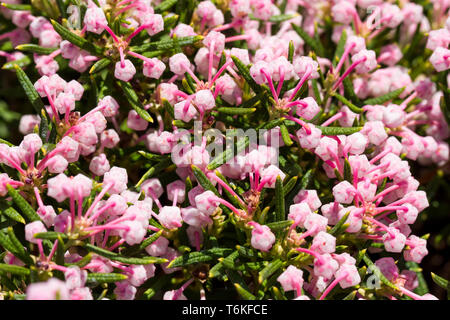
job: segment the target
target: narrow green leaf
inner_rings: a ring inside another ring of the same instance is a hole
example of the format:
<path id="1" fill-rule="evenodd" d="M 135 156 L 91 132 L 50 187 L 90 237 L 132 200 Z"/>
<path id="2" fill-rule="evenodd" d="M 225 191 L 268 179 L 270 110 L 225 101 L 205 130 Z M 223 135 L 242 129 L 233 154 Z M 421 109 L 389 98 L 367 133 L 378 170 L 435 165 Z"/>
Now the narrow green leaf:
<path id="1" fill-rule="evenodd" d="M 265 280 L 267 279 L 276 272 L 283 266 L 283 261 L 279 259 L 276 259 L 268 264 L 266 267 L 259 272 L 258 281 L 260 284 Z"/>
<path id="2" fill-rule="evenodd" d="M 228 148 L 223 152 L 217 156 L 209 163 L 207 168 L 208 170 L 212 170 L 217 169 L 217 168 L 231 160 L 236 154 L 238 154 L 244 150 L 249 146 L 250 140 L 247 136 L 243 139 L 239 139 L 236 144 L 236 153 L 234 152 L 234 148 Z"/>
<path id="3" fill-rule="evenodd" d="M 158 5 L 154 8 L 155 13 L 161 13 L 168 10 L 176 4 L 178 0 L 164 0 Z"/>
<path id="4" fill-rule="evenodd" d="M 27 224 L 25 220 L 14 208 L 10 207 L 6 209 L 1 213 L 3 214 L 12 220 L 23 224 Z"/>
<path id="5" fill-rule="evenodd" d="M 281 124 L 280 127 L 281 136 L 283 141 L 286 146 L 290 146 L 294 143 L 293 142 L 289 134 L 289 132 L 287 128 L 284 124 Z"/>
<path id="6" fill-rule="evenodd" d="M 25 52 L 29 52 L 36 53 L 42 55 L 48 55 L 58 49 L 56 48 L 50 48 L 42 47 L 38 45 L 34 44 L 22 44 L 20 45 L 19 45 L 14 49 L 19 50 Z"/>
<path id="7" fill-rule="evenodd" d="M 348 211 L 338 222 L 332 229 L 327 232 L 330 233 L 330 234 L 336 236 L 345 231 L 346 228 L 347 230 L 348 225 L 345 224 L 350 213 L 350 211 Z"/>
<path id="8" fill-rule="evenodd" d="M 148 56 L 148 52 L 156 50 L 160 51 L 175 50 L 176 46 L 181 47 L 192 45 L 203 40 L 204 36 L 199 35 L 195 36 L 181 37 L 174 39 L 170 39 L 147 43 L 140 46 L 136 46 L 130 47 L 130 50 L 137 53 L 145 53 L 144 56 Z M 160 54 L 161 52 L 157 53 Z"/>
<path id="9" fill-rule="evenodd" d="M 95 246 L 90 244 L 85 244 L 85 248 L 89 251 L 105 257 L 112 260 L 117 261 L 124 263 L 131 264 L 144 264 L 163 263 L 167 262 L 167 259 L 165 259 L 154 257 L 135 258 L 131 257 L 132 258 L 121 256 L 118 254 Z"/>
<path id="10" fill-rule="evenodd" d="M 432 280 L 439 286 L 444 289 L 448 291 L 450 290 L 450 285 L 449 281 L 444 278 L 439 276 L 432 272 L 431 271 Z"/>
<path id="11" fill-rule="evenodd" d="M 235 261 L 239 256 L 239 252 L 240 251 L 236 250 L 234 251 L 226 257 L 222 259 L 220 263 L 226 268 L 233 269 L 235 269 L 236 268 Z"/>
<path id="12" fill-rule="evenodd" d="M 0 142 L 1 144 L 5 144 L 11 147 L 15 145 L 11 143 L 10 142 L 0 138 Z"/>
<path id="13" fill-rule="evenodd" d="M 304 190 L 308 188 L 308 186 L 310 183 L 314 174 L 314 169 L 309 169 L 302 178 L 300 184 L 300 190 Z"/>
<path id="14" fill-rule="evenodd" d="M 0 270 L 6 272 L 16 275 L 23 276 L 29 276 L 30 274 L 30 270 L 24 267 L 19 266 L 15 265 L 7 264 L 0 264 Z"/>
<path id="15" fill-rule="evenodd" d="M 216 188 L 206 176 L 201 169 L 200 169 L 194 165 L 191 165 L 191 167 L 193 171 L 193 173 L 196 178 L 198 182 L 203 188 L 205 191 L 209 190 L 211 191 L 218 196 L 220 196 L 220 195 Z"/>
<path id="16" fill-rule="evenodd" d="M 18 192 L 18 191 L 13 188 L 8 184 L 5 186 L 7 187 L 9 196 L 13 199 L 14 203 L 18 206 L 22 213 L 26 216 L 29 221 L 39 221 L 41 220 L 39 216 L 36 212 L 31 206 Z"/>
<path id="17" fill-rule="evenodd" d="M 354 300 L 354 299 L 356 296 L 357 290 L 355 290 L 353 291 L 343 298 L 342 300 Z"/>
<path id="18" fill-rule="evenodd" d="M 364 111 L 363 109 L 358 107 L 352 103 L 344 97 L 339 94 L 335 92 L 333 95 L 335 97 L 341 102 L 347 106 L 348 106 L 349 109 L 354 112 L 360 114 Z"/>
<path id="19" fill-rule="evenodd" d="M 341 36 L 337 45 L 333 60 L 333 66 L 336 67 L 345 50 L 345 46 L 347 41 L 347 34 L 345 29 L 344 29 L 341 34 Z"/>
<path id="20" fill-rule="evenodd" d="M 356 94 L 354 90 L 354 88 L 353 83 L 349 77 L 346 77 L 343 81 L 344 92 L 344 96 L 349 98 L 347 99 L 352 102 L 358 107 L 362 107 L 364 104 Z"/>
<path id="21" fill-rule="evenodd" d="M 136 93 L 129 82 L 120 81 L 116 82 L 123 91 L 128 101 L 132 107 L 138 114 L 141 118 L 153 124 L 153 120 L 149 113 L 145 110 Z"/>
<path id="22" fill-rule="evenodd" d="M 153 234 L 148 238 L 142 242 L 139 246 L 139 249 L 142 250 L 144 249 L 154 242 L 162 235 L 163 231 L 164 230 L 161 230 Z"/>
<path id="23" fill-rule="evenodd" d="M 20 259 L 27 264 L 33 264 L 33 260 L 31 258 L 29 254 L 25 249 L 21 242 L 20 242 L 16 236 L 12 227 L 9 227 L 7 230 L 8 236 L 16 251 L 20 256 Z"/>
<path id="24" fill-rule="evenodd" d="M 323 57 L 325 56 L 325 50 L 321 42 L 309 36 L 306 31 L 304 31 L 301 27 L 294 24 L 294 23 L 290 23 L 292 27 L 305 42 L 308 45 L 320 56 Z"/>
<path id="25" fill-rule="evenodd" d="M 100 284 L 101 283 L 112 283 L 122 281 L 128 279 L 126 275 L 118 273 L 88 273 L 87 279 L 86 279 L 88 283 Z"/>
<path id="26" fill-rule="evenodd" d="M 320 129 L 323 135 L 333 136 L 338 135 L 349 135 L 358 132 L 363 128 L 361 127 L 328 127 L 316 126 L 316 128 Z"/>
<path id="27" fill-rule="evenodd" d="M 297 12 L 296 14 L 284 14 L 274 15 L 269 18 L 269 22 L 276 23 L 278 23 L 286 21 L 294 18 L 298 16 Z"/>
<path id="28" fill-rule="evenodd" d="M 277 176 L 275 186 L 276 207 L 276 221 L 281 221 L 285 220 L 286 216 L 285 209 L 285 198 L 283 186 L 283 183 L 280 177 L 281 176 Z"/>
<path id="29" fill-rule="evenodd" d="M 278 221 L 266 224 L 273 232 L 275 232 L 283 230 L 291 226 L 294 222 L 293 220 L 281 220 L 283 221 Z"/>
<path id="30" fill-rule="evenodd" d="M 230 115 L 245 115 L 250 114 L 256 111 L 256 108 L 250 108 L 232 107 L 218 107 L 216 110 L 221 113 L 227 114 Z"/>
<path id="31" fill-rule="evenodd" d="M 53 26 L 55 31 L 64 39 L 70 42 L 76 46 L 89 52 L 97 56 L 102 55 L 104 49 L 94 44 L 74 33 L 51 18 L 51 22 Z"/>
<path id="32" fill-rule="evenodd" d="M 399 89 L 398 89 L 384 95 L 378 97 L 365 100 L 364 103 L 366 105 L 381 105 L 398 97 L 405 89 L 404 87 Z"/>
<path id="33" fill-rule="evenodd" d="M 240 61 L 240 59 L 234 56 L 231 56 L 232 59 L 234 63 L 238 70 L 238 72 L 244 79 L 255 93 L 260 93 L 262 90 L 261 86 L 259 86 L 251 76 L 250 73 L 249 68 Z"/>
<path id="34" fill-rule="evenodd" d="M 288 61 L 291 63 L 293 63 L 294 52 L 295 50 L 293 41 L 292 40 L 289 42 L 288 57 Z"/>
<path id="35" fill-rule="evenodd" d="M 248 209 L 235 197 L 235 196 L 230 193 L 227 189 L 223 188 L 223 190 L 226 195 L 232 204 L 237 208 L 241 207 L 240 208 L 244 210 Z M 226 178 L 217 170 L 216 169 L 215 173 L 217 177 L 218 177 L 226 184 L 232 189 L 233 189 L 233 187 L 229 185 Z"/>
<path id="36" fill-rule="evenodd" d="M 42 111 L 47 115 L 46 110 L 45 112 L 44 104 L 34 86 L 24 71 L 17 65 L 15 65 L 16 74 L 18 78 L 19 82 L 24 90 L 26 95 L 31 103 L 35 111 L 38 115 L 42 115 Z M 45 120 L 49 117 L 41 117 L 40 130 L 40 136 L 43 141 L 46 141 L 46 132 L 48 132 L 48 122 Z"/>
<path id="37" fill-rule="evenodd" d="M 13 60 L 5 63 L 2 67 L 2 69 L 6 70 L 10 70 L 15 69 L 15 67 L 16 65 L 20 67 L 20 68 L 24 68 L 29 65 L 30 65 L 32 61 L 31 60 L 29 57 L 30 56 L 26 56 L 22 58 L 17 60 Z"/>
<path id="38" fill-rule="evenodd" d="M 350 182 L 354 181 L 353 180 L 353 176 L 351 166 L 347 158 L 344 161 L 344 179 Z"/>
<path id="39" fill-rule="evenodd" d="M 256 297 L 248 291 L 241 286 L 240 284 L 236 283 L 234 283 L 234 285 L 239 295 L 245 300 L 256 300 Z"/>
<path id="40" fill-rule="evenodd" d="M 110 65 L 112 61 L 110 59 L 106 58 L 102 58 L 94 63 L 94 65 L 90 68 L 89 72 L 90 74 L 94 74 L 99 72 L 103 70 Z"/>
<path id="41" fill-rule="evenodd" d="M 61 239 L 66 240 L 68 239 L 68 236 L 66 234 L 58 232 L 52 231 L 47 231 L 49 232 L 38 233 L 34 234 L 34 238 L 41 239 L 52 240 L 56 240 L 60 237 Z"/>
<path id="42" fill-rule="evenodd" d="M 214 248 L 216 249 L 205 250 L 188 253 L 178 257 L 170 262 L 168 266 L 170 268 L 180 267 L 193 264 L 207 262 L 218 258 L 231 253 L 232 249 L 226 248 Z"/>
<path id="43" fill-rule="evenodd" d="M 387 279 L 379 269 L 370 259 L 367 255 L 368 254 L 364 254 L 363 259 L 367 266 L 373 271 L 374 275 L 378 277 L 383 284 L 396 291 L 398 291 L 398 289 L 396 285 L 395 285 Z"/>
<path id="44" fill-rule="evenodd" d="M 32 6 L 28 4 L 15 4 L 3 3 L 2 1 L 1 5 L 6 8 L 11 10 L 20 11 L 30 11 L 32 10 Z"/>

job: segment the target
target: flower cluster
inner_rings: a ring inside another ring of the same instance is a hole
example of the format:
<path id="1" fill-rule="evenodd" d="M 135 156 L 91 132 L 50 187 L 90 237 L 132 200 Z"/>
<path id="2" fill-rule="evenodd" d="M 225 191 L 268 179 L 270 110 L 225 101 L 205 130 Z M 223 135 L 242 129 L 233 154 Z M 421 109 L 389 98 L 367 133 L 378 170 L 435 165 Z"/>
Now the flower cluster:
<path id="1" fill-rule="evenodd" d="M 217 298 L 322 300 L 327 299 L 437 299 L 434 295 L 421 291 L 419 265 L 427 254 L 427 236 L 414 235 L 411 227 L 430 204 L 414 168 L 427 166 L 437 176 L 449 162 L 450 76 L 450 2 L 437 0 L 429 7 L 411 1 L 355 0 L 277 1 L 267 0 L 191 1 L 104 0 L 48 1 L 56 6 L 42 6 L 32 1 L 4 0 L 0 15 L 3 68 L 14 71 L 35 112 L 21 117 L 19 131 L 25 136 L 17 146 L 0 139 L 0 204 L 2 208 L 0 238 L 2 251 L 0 269 L 2 298 L 16 299 L 209 299 Z"/>

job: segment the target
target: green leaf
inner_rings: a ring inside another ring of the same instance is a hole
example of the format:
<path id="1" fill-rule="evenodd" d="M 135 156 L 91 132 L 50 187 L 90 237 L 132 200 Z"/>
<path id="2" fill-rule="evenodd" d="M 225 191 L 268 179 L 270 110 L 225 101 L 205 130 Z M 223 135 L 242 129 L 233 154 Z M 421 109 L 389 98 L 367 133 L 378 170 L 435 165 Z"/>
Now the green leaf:
<path id="1" fill-rule="evenodd" d="M 373 271 L 374 275 L 379 278 L 381 282 L 390 288 L 396 291 L 396 292 L 399 290 L 396 285 L 395 285 L 387 279 L 379 269 L 370 259 L 367 255 L 368 254 L 364 254 L 362 259 L 363 259 L 367 266 Z"/>
<path id="2" fill-rule="evenodd" d="M 29 52 L 36 53 L 42 55 L 48 55 L 58 49 L 56 48 L 50 48 L 42 47 L 38 45 L 34 44 L 22 44 L 20 45 L 19 45 L 14 49 L 19 50 L 25 52 Z"/>
<path id="3" fill-rule="evenodd" d="M 144 297 L 148 300 L 152 298 L 156 293 L 169 285 L 169 280 L 173 279 L 171 275 L 165 274 L 161 275 L 160 273 L 157 277 L 153 277 L 150 281 L 152 286 L 143 293 Z"/>
<path id="4" fill-rule="evenodd" d="M 433 281 L 439 286 L 447 291 L 450 291 L 450 285 L 449 281 L 444 278 L 439 276 L 432 272 L 431 271 L 431 276 Z"/>
<path id="5" fill-rule="evenodd" d="M 348 100 L 353 102 L 358 107 L 362 107 L 364 104 L 356 94 L 354 90 L 353 82 L 351 81 L 349 77 L 345 77 L 343 81 L 344 90 L 344 94 L 347 98 L 348 96 Z"/>
<path id="6" fill-rule="evenodd" d="M 298 16 L 298 14 L 281 14 L 277 15 L 274 15 L 269 18 L 269 22 L 276 23 L 278 23 L 286 21 L 294 18 Z"/>
<path id="7" fill-rule="evenodd" d="M 236 283 L 234 283 L 234 285 L 239 295 L 245 300 L 256 300 L 256 297 L 248 291 L 241 286 L 240 284 Z"/>
<path id="8" fill-rule="evenodd" d="M 354 299 L 356 296 L 357 290 L 355 290 L 351 292 L 346 296 L 341 300 L 354 300 Z"/>
<path id="9" fill-rule="evenodd" d="M 161 13 L 168 10 L 176 4 L 178 0 L 164 0 L 158 5 L 154 8 L 155 13 Z"/>
<path id="10" fill-rule="evenodd" d="M 336 67 L 345 50 L 345 46 L 347 41 L 347 34 L 345 29 L 343 29 L 341 35 L 341 36 L 337 45 L 333 60 L 333 66 Z"/>
<path id="11" fill-rule="evenodd" d="M 88 273 L 87 280 L 88 283 L 98 283 L 96 284 L 105 283 L 112 283 L 122 281 L 128 279 L 128 276 L 118 273 Z"/>
<path id="12" fill-rule="evenodd" d="M 275 186 L 276 207 L 276 221 L 280 221 L 285 220 L 286 216 L 285 209 L 285 198 L 283 186 L 283 183 L 280 177 L 281 176 L 277 176 Z"/>
<path id="13" fill-rule="evenodd" d="M 182 267 L 188 265 L 199 263 L 207 262 L 231 253 L 232 249 L 226 248 L 215 248 L 213 249 L 205 250 L 188 253 L 178 257 L 170 262 L 168 266 L 170 268 Z"/>
<path id="14" fill-rule="evenodd" d="M 12 227 L 8 227 L 7 231 L 8 233 L 9 238 L 16 251 L 19 255 L 20 259 L 27 264 L 31 265 L 33 262 L 28 252 L 27 252 L 22 244 L 17 238 Z"/>
<path id="15" fill-rule="evenodd" d="M 2 6 L 6 8 L 11 10 L 22 11 L 30 11 L 32 10 L 32 6 L 28 4 L 17 4 L 1 3 Z"/>
<path id="16" fill-rule="evenodd" d="M 339 94 L 335 92 L 335 93 L 331 94 L 335 97 L 341 102 L 347 106 L 352 111 L 359 114 L 363 113 L 364 110 L 363 109 L 358 107 L 352 103 L 344 97 Z"/>
<path id="17" fill-rule="evenodd" d="M 90 74 L 94 74 L 99 72 L 103 70 L 110 65 L 112 61 L 110 59 L 106 58 L 102 58 L 94 63 L 94 65 L 90 68 L 89 73 Z"/>
<path id="18" fill-rule="evenodd" d="M 17 60 L 13 60 L 5 63 L 2 67 L 2 69 L 6 70 L 10 70 L 14 69 L 17 64 L 20 68 L 24 68 L 30 64 L 31 64 L 32 61 L 31 60 L 28 56 L 26 56 L 22 58 Z"/>
<path id="19" fill-rule="evenodd" d="M 290 23 L 292 27 L 305 42 L 308 45 L 320 56 L 323 57 L 325 56 L 325 50 L 321 42 L 309 36 L 306 31 L 304 31 L 301 27 L 294 24 L 294 23 Z"/>
<path id="20" fill-rule="evenodd" d="M 164 230 L 161 230 L 153 234 L 148 238 L 142 242 L 139 246 L 139 249 L 142 250 L 144 249 L 154 242 L 162 235 L 163 231 Z"/>
<path id="21" fill-rule="evenodd" d="M 423 296 L 425 294 L 429 292 L 427 282 L 424 277 L 421 269 L 417 263 L 412 261 L 406 261 L 405 264 L 408 268 L 410 270 L 416 273 L 418 282 L 419 284 L 417 288 L 413 290 L 416 293 Z"/>
<path id="22" fill-rule="evenodd" d="M 0 232 L 0 245 L 5 249 L 9 251 L 20 259 L 20 255 L 16 250 L 14 245 L 8 236 L 7 236 L 2 232 Z"/>
<path id="23" fill-rule="evenodd" d="M 69 266 L 72 265 L 75 265 L 81 268 L 89 264 L 92 259 L 94 255 L 92 252 L 90 252 L 81 259 L 75 263 L 66 264 Z"/>
<path id="24" fill-rule="evenodd" d="M 378 97 L 365 100 L 364 103 L 366 105 L 381 105 L 398 97 L 405 89 L 404 87 L 399 89 L 398 89 L 384 95 Z"/>
<path id="25" fill-rule="evenodd" d="M 41 239 L 52 240 L 56 240 L 60 237 L 61 239 L 66 240 L 68 239 L 68 236 L 66 234 L 58 232 L 52 231 L 47 231 L 49 232 L 38 233 L 34 234 L 34 238 Z"/>
<path id="26" fill-rule="evenodd" d="M 256 108 L 250 108 L 232 107 L 218 107 L 216 110 L 220 113 L 222 113 L 230 115 L 245 115 L 250 114 L 256 111 Z"/>
<path id="27" fill-rule="evenodd" d="M 27 224 L 25 220 L 14 208 L 10 207 L 6 209 L 1 213 L 3 214 L 12 220 L 23 224 Z"/>
<path id="28" fill-rule="evenodd" d="M 281 124 L 280 127 L 281 136 L 285 145 L 287 146 L 291 146 L 293 143 L 292 139 L 290 137 L 289 132 L 285 124 Z"/>
<path id="29" fill-rule="evenodd" d="M 351 166 L 347 158 L 344 161 L 344 179 L 350 182 L 354 181 L 353 180 L 353 176 Z"/>
<path id="30" fill-rule="evenodd" d="M 152 42 L 138 46 L 134 46 L 129 49 L 132 51 L 138 53 L 143 53 L 147 52 L 147 53 L 143 55 L 147 57 L 148 51 L 152 51 L 156 50 L 161 51 L 173 50 L 177 47 L 180 47 L 192 45 L 203 40 L 204 36 L 199 35 L 195 36 L 181 37 L 174 39 L 174 38 L 166 40 L 161 40 L 156 42 Z"/>
<path id="31" fill-rule="evenodd" d="M 18 192 L 18 191 L 13 188 L 8 184 L 5 186 L 7 187 L 9 196 L 13 199 L 14 203 L 18 206 L 21 211 L 26 217 L 29 221 L 39 221 L 41 220 L 39 216 L 36 212 L 31 206 Z"/>
<path id="32" fill-rule="evenodd" d="M 40 129 L 39 127 L 40 132 L 40 136 L 43 141 L 46 141 L 46 137 L 48 130 L 48 122 L 46 121 L 48 117 L 43 117 L 42 112 L 46 116 L 48 115 L 44 107 L 44 104 L 34 86 L 24 71 L 17 65 L 18 64 L 14 65 L 19 82 L 24 90 L 36 113 L 41 116 Z"/>
<path id="33" fill-rule="evenodd" d="M 2 271 L 10 273 L 15 275 L 24 276 L 29 276 L 30 274 L 30 270 L 24 267 L 19 266 L 15 265 L 5 264 L 0 264 L 0 271 Z"/>
<path id="34" fill-rule="evenodd" d="M 316 128 L 320 129 L 323 135 L 335 136 L 336 135 L 349 135 L 358 132 L 363 128 L 361 127 L 328 127 L 316 126 Z"/>
<path id="35" fill-rule="evenodd" d="M 167 262 L 167 259 L 165 259 L 154 257 L 135 258 L 131 257 L 132 258 L 122 256 L 118 254 L 95 246 L 90 244 L 85 244 L 84 247 L 89 251 L 97 254 L 112 260 L 117 261 L 124 263 L 131 264 L 144 264 L 163 263 Z"/>
<path id="36" fill-rule="evenodd" d="M 237 208 L 239 208 L 239 207 L 244 210 L 248 209 L 232 194 L 227 190 L 224 188 L 223 187 L 223 191 L 226 195 L 232 204 Z M 232 189 L 234 188 L 228 183 L 226 178 L 217 170 L 216 169 L 215 173 L 218 178 L 219 178 Z"/>
<path id="37" fill-rule="evenodd" d="M 327 232 L 330 234 L 336 236 L 345 231 L 345 228 L 346 230 L 348 226 L 349 225 L 345 224 L 350 213 L 350 211 L 348 211 L 338 222 L 332 229 Z"/>
<path id="38" fill-rule="evenodd" d="M 282 221 L 278 221 L 266 224 L 266 226 L 267 226 L 274 232 L 280 231 L 287 228 L 291 226 L 294 222 L 293 220 L 284 220 Z"/>
<path id="39" fill-rule="evenodd" d="M 239 256 L 239 252 L 240 251 L 236 250 L 234 251 L 226 257 L 222 259 L 218 259 L 222 262 L 220 262 L 225 268 L 234 269 L 236 268 L 236 264 L 235 261 Z"/>
<path id="40" fill-rule="evenodd" d="M 283 266 L 283 261 L 279 259 L 276 259 L 268 264 L 266 267 L 259 272 L 258 281 L 260 284 L 265 280 L 267 279 L 276 272 Z"/>
<path id="41" fill-rule="evenodd" d="M 0 143 L 5 144 L 11 147 L 15 145 L 11 143 L 10 142 L 0 138 Z"/>
<path id="42" fill-rule="evenodd" d="M 261 86 L 259 86 L 251 76 L 250 73 L 249 68 L 240 61 L 240 59 L 232 55 L 231 57 L 234 63 L 238 70 L 238 72 L 244 79 L 255 93 L 259 94 L 262 90 Z"/>
<path id="43" fill-rule="evenodd" d="M 140 150 L 137 152 L 145 158 L 151 161 L 160 161 L 166 159 L 167 159 L 167 157 L 159 154 L 155 154 L 141 150 Z"/>
<path id="44" fill-rule="evenodd" d="M 149 178 L 165 169 L 166 169 L 170 162 L 170 159 L 166 158 L 157 163 L 157 164 L 149 169 L 141 178 L 135 186 L 137 188 L 148 178 Z"/>
<path id="45" fill-rule="evenodd" d="M 70 42 L 76 46 L 93 54 L 94 55 L 99 56 L 103 54 L 103 48 L 100 47 L 79 36 L 57 22 L 51 18 L 51 22 L 53 26 L 55 31 L 64 39 Z"/>
<path id="46" fill-rule="evenodd" d="M 208 165 L 207 169 L 209 170 L 213 170 L 217 168 L 231 160 L 236 154 L 238 154 L 244 150 L 249 146 L 250 140 L 247 136 L 243 139 L 238 139 L 237 143 L 236 144 L 236 153 L 234 152 L 234 148 L 226 148 L 226 150 L 214 158 Z"/>
<path id="47" fill-rule="evenodd" d="M 138 114 L 141 118 L 153 124 L 153 120 L 149 113 L 145 110 L 136 93 L 129 82 L 120 81 L 116 82 L 123 91 L 128 101 L 132 107 Z"/>
<path id="48" fill-rule="evenodd" d="M 304 190 L 307 189 L 313 177 L 314 173 L 314 169 L 309 169 L 302 178 L 300 184 L 300 190 Z"/>
<path id="49" fill-rule="evenodd" d="M 293 59 L 295 50 L 293 41 L 291 39 L 289 43 L 288 56 L 288 61 L 291 63 L 293 63 Z"/>
<path id="50" fill-rule="evenodd" d="M 216 188 L 215 187 L 203 172 L 203 171 L 194 165 L 191 165 L 191 167 L 193 171 L 193 173 L 196 178 L 198 182 L 203 188 L 205 191 L 209 190 L 213 192 L 215 195 L 220 196 L 220 195 Z"/>

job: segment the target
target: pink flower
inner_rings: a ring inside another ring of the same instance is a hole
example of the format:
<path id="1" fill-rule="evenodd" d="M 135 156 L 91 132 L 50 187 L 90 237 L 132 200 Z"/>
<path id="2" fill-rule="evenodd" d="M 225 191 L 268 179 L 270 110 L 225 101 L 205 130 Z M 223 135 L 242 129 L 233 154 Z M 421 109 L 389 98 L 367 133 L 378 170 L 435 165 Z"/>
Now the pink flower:
<path id="1" fill-rule="evenodd" d="M 127 82 L 131 80 L 134 76 L 136 72 L 136 70 L 133 64 L 130 60 L 126 59 L 122 62 L 120 61 L 115 64 L 115 69 L 114 76 L 118 79 Z"/>
<path id="2" fill-rule="evenodd" d="M 274 243 L 276 239 L 274 234 L 272 232 L 268 226 L 258 224 L 258 223 L 252 221 L 252 222 L 247 223 L 252 226 L 253 226 L 251 242 L 252 247 L 259 250 L 266 252 L 270 250 Z"/>
<path id="3" fill-rule="evenodd" d="M 33 284 L 28 285 L 26 293 L 26 300 L 69 300 L 69 290 L 64 282 L 56 278 L 52 278 L 45 282 L 31 283 Z"/>
<path id="4" fill-rule="evenodd" d="M 39 240 L 39 239 L 34 238 L 35 234 L 39 233 L 48 232 L 47 231 L 44 225 L 41 221 L 34 221 L 25 225 L 25 237 L 27 241 L 37 244 Z"/>
<path id="5" fill-rule="evenodd" d="M 277 280 L 282 286 L 284 291 L 290 291 L 295 290 L 300 291 L 303 285 L 303 271 L 299 269 L 292 265 L 290 265 L 277 279 Z"/>

